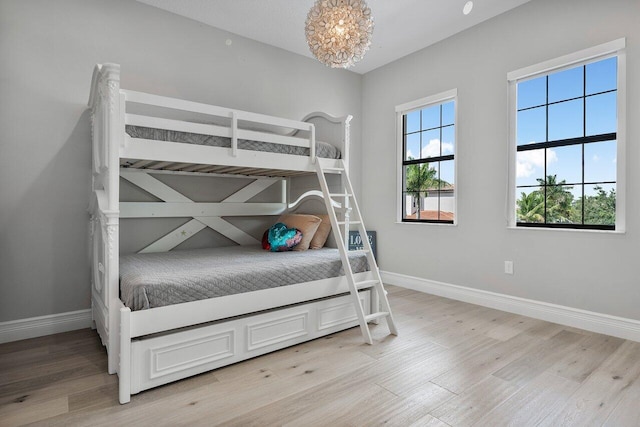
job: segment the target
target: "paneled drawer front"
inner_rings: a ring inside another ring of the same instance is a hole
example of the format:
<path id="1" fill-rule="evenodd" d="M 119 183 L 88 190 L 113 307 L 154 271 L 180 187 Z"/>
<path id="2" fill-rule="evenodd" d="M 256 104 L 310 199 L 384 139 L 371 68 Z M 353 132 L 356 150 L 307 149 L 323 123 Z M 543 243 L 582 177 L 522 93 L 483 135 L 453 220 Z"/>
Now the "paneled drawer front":
<path id="1" fill-rule="evenodd" d="M 342 300 L 317 309 L 318 330 L 322 330 L 342 325 L 348 324 L 353 322 L 357 322 L 357 316 L 354 304 L 352 303 L 350 297 L 346 301 Z M 364 307 L 368 308 L 368 305 L 365 300 L 365 295 L 360 295 L 360 300 Z M 368 310 L 365 308 L 365 314 L 368 314 Z"/>
<path id="2" fill-rule="evenodd" d="M 273 320 L 258 322 L 247 326 L 247 350 L 250 351 L 278 343 L 294 339 L 309 334 L 308 326 L 309 310 L 303 312 L 279 317 Z"/>
<path id="3" fill-rule="evenodd" d="M 153 379 L 158 377 L 212 362 L 225 358 L 230 357 L 234 355 L 234 345 L 235 333 L 233 330 L 198 339 L 189 340 L 173 345 L 162 347 L 162 346 L 149 349 L 151 367 L 150 378 Z"/>

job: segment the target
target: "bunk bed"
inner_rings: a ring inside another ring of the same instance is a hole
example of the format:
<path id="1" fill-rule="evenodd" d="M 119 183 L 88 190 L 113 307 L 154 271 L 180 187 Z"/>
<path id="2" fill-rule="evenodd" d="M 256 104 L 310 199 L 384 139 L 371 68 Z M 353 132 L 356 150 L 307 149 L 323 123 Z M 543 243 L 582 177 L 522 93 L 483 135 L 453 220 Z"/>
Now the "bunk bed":
<path id="1" fill-rule="evenodd" d="M 363 268 L 348 267 L 337 277 L 315 277 L 216 296 L 174 301 L 165 305 L 136 306 L 123 297 L 122 281 L 130 275 L 120 270 L 134 271 L 135 280 L 139 279 L 138 261 L 153 275 L 160 265 L 164 266 L 162 281 L 171 276 L 172 254 L 188 252 L 170 250 L 205 227 L 210 227 L 252 252 L 259 241 L 225 220 L 228 216 L 277 215 L 294 210 L 305 197 L 323 197 L 319 192 L 310 191 L 294 202 L 290 200 L 288 181 L 293 177 L 327 171 L 347 173 L 349 162 L 349 116 L 337 118 L 324 113 L 312 113 L 302 122 L 121 89 L 119 64 L 99 64 L 94 68 L 89 102 L 92 124 L 92 198 L 90 206 L 92 314 L 94 325 L 108 354 L 108 372 L 119 376 L 119 398 L 121 403 L 129 402 L 131 394 L 352 327 L 390 315 L 390 311 L 368 318 L 379 304 L 381 283 L 375 261 L 368 253 Z M 254 181 L 219 203 L 197 203 L 156 179 L 153 175 L 163 173 L 251 177 Z M 189 221 L 141 250 L 139 254 L 123 256 L 119 253 L 119 225 L 122 218 L 191 217 Z M 126 180 L 156 197 L 160 202 L 120 202 L 120 180 Z M 339 223 L 335 214 L 330 216 L 334 229 L 341 228 L 348 235 L 350 206 L 346 196 L 340 203 L 325 197 L 326 207 L 342 209 L 344 221 Z M 245 203 L 251 198 L 275 184 L 280 185 L 281 199 L 279 203 Z M 338 244 L 338 249 L 321 250 L 316 253 L 340 252 L 343 267 L 356 261 L 357 254 L 345 254 L 344 245 Z M 183 272 L 192 272 L 189 259 Z M 354 308 L 354 295 L 360 303 Z M 262 253 L 275 257 L 283 254 Z M 321 145 L 316 137 L 327 142 Z"/>

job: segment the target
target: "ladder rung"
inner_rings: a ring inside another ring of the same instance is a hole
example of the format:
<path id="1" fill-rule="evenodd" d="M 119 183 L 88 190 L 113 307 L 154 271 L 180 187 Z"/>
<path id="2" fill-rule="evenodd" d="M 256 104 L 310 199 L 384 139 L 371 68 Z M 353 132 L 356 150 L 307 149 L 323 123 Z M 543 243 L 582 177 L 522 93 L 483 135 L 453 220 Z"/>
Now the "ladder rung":
<path id="1" fill-rule="evenodd" d="M 356 225 L 361 224 L 363 223 L 360 221 L 337 221 L 338 226 L 339 225 L 352 224 Z"/>
<path id="2" fill-rule="evenodd" d="M 378 312 L 370 314 L 366 316 L 365 317 L 365 321 L 367 322 L 381 318 L 386 317 L 389 315 L 389 312 Z"/>
<path id="3" fill-rule="evenodd" d="M 345 213 L 350 212 L 354 209 L 350 208 L 336 207 L 334 206 L 333 208 L 335 212 L 340 213 Z"/>
<path id="4" fill-rule="evenodd" d="M 344 168 L 336 167 L 326 167 L 328 168 L 323 168 L 323 172 L 332 171 L 341 172 L 345 170 Z"/>
<path id="5" fill-rule="evenodd" d="M 329 195 L 331 198 L 336 197 L 352 197 L 353 195 L 349 193 L 330 193 Z"/>
<path id="6" fill-rule="evenodd" d="M 364 280 L 366 281 L 356 282 L 355 285 L 357 289 L 361 289 L 369 287 L 375 285 L 379 283 L 377 280 Z"/>

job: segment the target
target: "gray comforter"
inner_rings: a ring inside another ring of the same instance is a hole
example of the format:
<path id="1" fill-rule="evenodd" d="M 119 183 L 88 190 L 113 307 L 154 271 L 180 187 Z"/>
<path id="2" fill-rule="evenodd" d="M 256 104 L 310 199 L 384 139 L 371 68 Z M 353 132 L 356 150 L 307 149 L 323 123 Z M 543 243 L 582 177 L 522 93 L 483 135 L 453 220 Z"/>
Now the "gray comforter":
<path id="1" fill-rule="evenodd" d="M 120 257 L 120 277 L 121 297 L 125 304 L 133 310 L 138 310 L 282 286 L 344 275 L 338 249 L 325 248 L 316 250 L 269 253 L 258 246 L 235 246 L 221 248 L 176 251 L 148 254 L 134 254 Z M 350 253 L 350 263 L 354 273 L 368 271 L 368 263 L 362 252 Z"/>
<path id="2" fill-rule="evenodd" d="M 222 147 L 231 147 L 231 139 L 226 137 L 199 134 L 144 127 L 127 125 L 126 130 L 127 134 L 133 138 L 139 138 L 202 145 Z M 239 139 L 238 144 L 239 149 L 305 156 L 310 156 L 310 151 L 308 148 L 272 143 Z M 340 150 L 332 145 L 321 141 L 316 141 L 316 153 L 318 157 L 336 159 L 341 158 Z"/>

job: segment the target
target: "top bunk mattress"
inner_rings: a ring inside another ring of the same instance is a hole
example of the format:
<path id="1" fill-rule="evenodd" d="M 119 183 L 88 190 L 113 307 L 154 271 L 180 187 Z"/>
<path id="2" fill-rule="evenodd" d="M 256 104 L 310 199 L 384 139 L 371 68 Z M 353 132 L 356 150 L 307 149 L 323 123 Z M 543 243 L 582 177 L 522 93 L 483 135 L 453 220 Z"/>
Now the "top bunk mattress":
<path id="1" fill-rule="evenodd" d="M 259 246 L 234 246 L 220 248 L 174 251 L 159 253 L 125 255 L 120 258 L 120 283 L 121 297 L 125 305 L 133 310 L 139 310 L 278 287 L 340 276 L 344 274 L 338 250 L 331 248 L 303 251 L 273 252 L 265 251 Z M 354 274 L 369 270 L 367 259 L 363 252 L 350 252 L 349 258 Z"/>
<path id="2" fill-rule="evenodd" d="M 126 125 L 126 133 L 133 138 L 138 138 L 201 145 L 221 147 L 231 147 L 231 138 L 225 137 L 161 129 L 130 125 Z M 238 149 L 268 152 L 292 155 L 310 156 L 310 148 L 281 144 L 257 141 L 238 139 Z M 316 155 L 319 157 L 333 159 L 341 159 L 341 153 L 338 148 L 328 143 L 320 141 L 316 141 Z"/>

